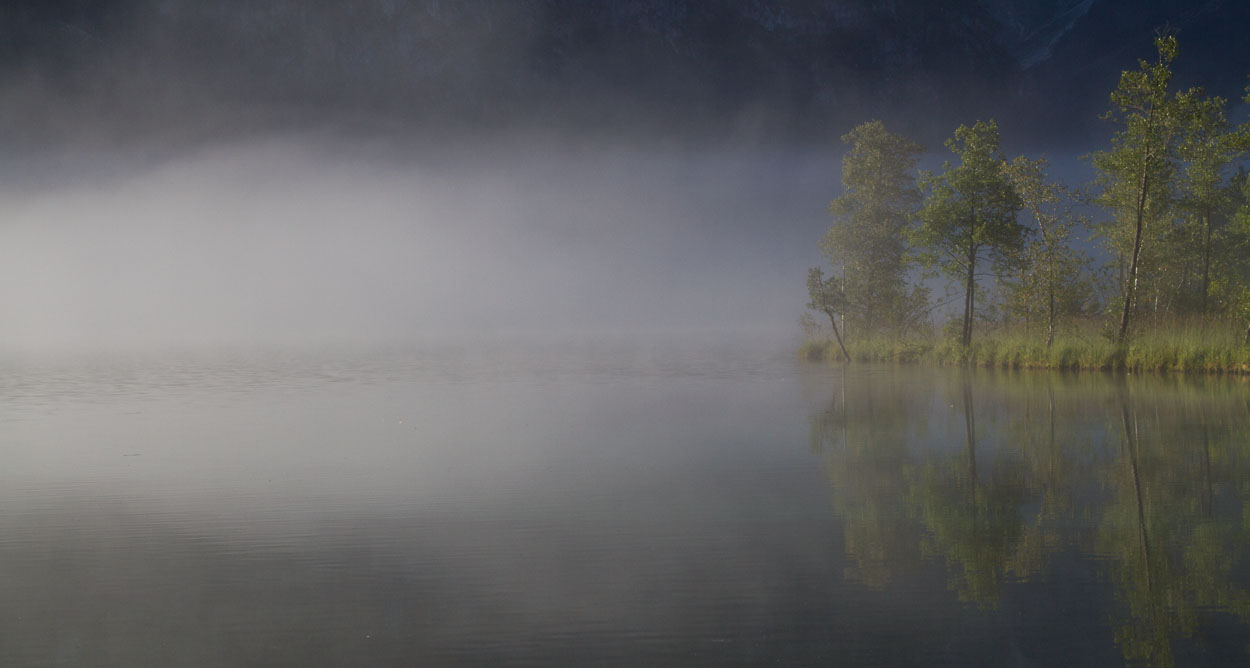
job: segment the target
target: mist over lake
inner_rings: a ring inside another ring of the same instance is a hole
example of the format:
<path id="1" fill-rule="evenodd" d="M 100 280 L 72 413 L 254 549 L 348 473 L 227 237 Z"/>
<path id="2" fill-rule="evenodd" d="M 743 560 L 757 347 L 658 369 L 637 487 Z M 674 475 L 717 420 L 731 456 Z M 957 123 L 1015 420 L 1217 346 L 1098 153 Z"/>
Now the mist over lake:
<path id="1" fill-rule="evenodd" d="M 826 222 L 821 207 L 832 160 L 809 152 L 734 149 L 693 151 L 608 144 L 592 150 L 554 141 L 506 146 L 379 146 L 379 141 L 294 135 L 255 144 L 234 143 L 164 158 L 131 155 L 110 164 L 107 172 L 67 173 L 12 195 L 1 272 L 0 303 L 14 318 L 0 336 L 0 346 L 19 350 L 404 341 L 555 336 L 591 337 L 752 331 L 790 338 L 804 299 L 794 287 L 814 253 L 808 242 Z"/>
<path id="2" fill-rule="evenodd" d="M 1245 3 L 1117 0 L 826 1 L 512 0 L 508 2 L 229 0 L 18 0 L 0 7 L 0 666 L 1064 666 L 1242 666 L 1250 663 L 1250 180 Z"/>

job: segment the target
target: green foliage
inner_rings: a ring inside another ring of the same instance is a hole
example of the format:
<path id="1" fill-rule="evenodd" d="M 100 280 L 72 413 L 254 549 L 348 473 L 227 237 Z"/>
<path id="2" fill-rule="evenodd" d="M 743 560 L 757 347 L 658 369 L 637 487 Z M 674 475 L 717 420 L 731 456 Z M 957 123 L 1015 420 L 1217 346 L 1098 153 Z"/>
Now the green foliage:
<path id="1" fill-rule="evenodd" d="M 922 147 L 910 139 L 888 132 L 882 122 L 874 120 L 860 125 L 841 138 L 850 147 L 842 161 L 843 194 L 833 200 L 829 208 L 833 223 L 821 242 L 822 251 L 831 264 L 840 271 L 842 308 L 850 329 L 861 339 L 878 332 L 900 334 L 919 320 L 927 305 L 927 291 L 921 286 L 908 286 L 908 270 L 903 232 L 910 223 L 921 197 L 915 183 L 915 166 Z"/>
<path id="2" fill-rule="evenodd" d="M 958 127 L 946 145 L 958 159 L 914 180 L 919 145 L 887 131 L 880 121 L 865 122 L 842 138 L 850 147 L 843 161 L 843 193 L 829 205 L 834 222 L 820 243 L 835 275 L 813 268 L 808 278 L 809 309 L 826 316 L 841 359 L 891 360 L 932 356 L 940 362 L 1016 367 L 1241 371 L 1246 364 L 1244 347 L 1250 347 L 1250 176 L 1240 164 L 1250 153 L 1250 121 L 1232 128 L 1223 98 L 1209 96 L 1200 88 L 1172 90 L 1172 64 L 1179 50 L 1174 36 L 1156 38 L 1157 59 L 1122 73 L 1104 117 L 1117 125 L 1110 148 L 1087 155 L 1097 174 L 1084 203 L 1100 206 L 1107 216 L 1095 226 L 1077 211 L 1078 195 L 1046 176 L 1047 161 L 1022 156 L 1008 162 L 1002 153 L 998 126 L 993 120 Z M 913 263 L 923 268 L 925 277 L 944 276 L 948 293 L 963 292 L 962 318 L 947 324 L 947 341 L 933 349 L 922 326 L 930 313 L 948 304 L 930 304 L 927 287 L 914 283 Z M 1175 323 L 1192 321 L 1206 328 L 1236 323 L 1237 340 L 1218 344 L 1162 340 L 1176 334 Z M 1080 245 L 1092 227 L 1113 259 L 1099 268 Z M 897 341 L 923 338 L 925 354 L 897 354 Z M 1102 335 L 1088 321 L 1097 311 L 1116 319 L 1104 325 Z M 1070 341 L 1064 331 L 1079 321 L 1083 339 Z M 974 327 L 991 338 L 973 347 Z M 810 315 L 803 326 L 809 339 L 817 330 Z M 842 325 L 856 334 L 844 342 Z"/>
<path id="3" fill-rule="evenodd" d="M 809 312 L 803 312 L 798 319 L 798 323 L 801 330 L 803 332 L 804 338 L 808 340 L 818 338 L 821 334 L 823 329 L 819 321 Z"/>
<path id="4" fill-rule="evenodd" d="M 1001 152 L 998 126 L 993 120 L 957 128 L 954 137 L 945 144 L 959 159 L 959 165 L 945 164 L 941 174 L 926 173 L 921 180 L 926 193 L 919 217 L 922 224 L 911 233 L 917 257 L 922 264 L 964 285 L 964 311 L 960 342 L 966 346 L 971 343 L 978 272 L 988 262 L 1001 268 L 1017 257 L 1023 244 L 1024 230 L 1015 217 L 1023 205 L 1003 170 L 1005 159 Z"/>
<path id="5" fill-rule="evenodd" d="M 800 346 L 798 350 L 798 355 L 801 360 L 812 362 L 824 361 L 826 355 L 826 350 L 831 342 L 825 339 L 819 339 L 807 338 Z"/>
<path id="6" fill-rule="evenodd" d="M 1241 323 L 1245 331 L 1243 343 L 1250 346 L 1250 264 L 1246 260 L 1250 255 L 1250 176 L 1243 168 L 1231 180 L 1229 188 L 1232 200 L 1230 222 L 1223 230 L 1220 247 L 1224 251 L 1216 254 L 1217 261 L 1211 287 L 1212 299 L 1221 305 L 1227 313 Z M 1250 131 L 1243 128 L 1243 132 L 1250 135 Z"/>
<path id="7" fill-rule="evenodd" d="M 1131 320 L 1148 314 L 1165 316 L 1183 311 L 1185 292 L 1200 312 L 1208 312 L 1213 252 L 1220 240 L 1214 229 L 1225 195 L 1225 175 L 1242 142 L 1229 131 L 1222 98 L 1208 98 L 1200 87 L 1173 93 L 1171 64 L 1178 50 L 1175 37 L 1159 37 L 1156 41 L 1157 62 L 1139 61 L 1138 71 L 1125 71 L 1111 96 L 1112 108 L 1105 116 L 1119 125 L 1110 150 L 1094 152 L 1089 158 L 1097 171 L 1095 201 L 1113 214 L 1101 232 L 1120 269 L 1119 325 L 1115 340 L 1127 342 Z M 1199 284 L 1196 297 L 1185 285 Z"/>
<path id="8" fill-rule="evenodd" d="M 1178 152 L 1184 163 L 1184 168 L 1178 181 L 1180 212 L 1177 255 L 1193 267 L 1193 271 L 1185 272 L 1189 280 L 1181 283 L 1180 289 L 1188 291 L 1194 304 L 1187 310 L 1205 315 L 1228 305 L 1211 299 L 1212 274 L 1244 261 L 1245 239 L 1227 226 L 1239 195 L 1237 184 L 1228 178 L 1233 164 L 1244 151 L 1240 137 L 1231 131 L 1225 112 L 1225 100 L 1219 96 L 1195 101 L 1190 120 L 1185 129 Z"/>
<path id="9" fill-rule="evenodd" d="M 1092 257 L 1072 245 L 1073 233 L 1087 227 L 1088 221 L 1074 211 L 1075 202 L 1067 188 L 1061 183 L 1050 181 L 1046 174 L 1047 160 L 1021 156 L 1003 166 L 1004 173 L 1014 189 L 1033 224 L 1019 258 L 1017 273 L 1005 279 L 1009 310 L 1028 325 L 1039 324 L 1045 333 L 1046 347 L 1052 345 L 1061 318 L 1083 315 L 1092 303 L 1094 292 L 1091 273 Z"/>

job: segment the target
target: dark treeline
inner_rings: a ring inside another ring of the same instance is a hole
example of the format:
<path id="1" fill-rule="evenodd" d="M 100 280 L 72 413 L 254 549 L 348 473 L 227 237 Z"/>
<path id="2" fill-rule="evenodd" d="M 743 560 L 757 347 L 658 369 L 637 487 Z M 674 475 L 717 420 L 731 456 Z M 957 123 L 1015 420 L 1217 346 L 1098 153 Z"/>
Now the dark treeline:
<path id="1" fill-rule="evenodd" d="M 998 125 L 992 119 L 957 128 L 945 146 L 954 156 L 937 171 L 916 171 L 922 146 L 889 130 L 879 121 L 868 121 L 842 137 L 850 147 L 843 160 L 843 193 L 829 206 L 834 222 L 820 245 L 833 271 L 811 268 L 808 279 L 809 308 L 823 316 L 802 318 L 810 338 L 817 338 L 825 319 L 839 346 L 821 353 L 851 359 L 847 348 L 866 342 L 939 340 L 950 349 L 969 349 L 977 332 L 987 339 L 1009 335 L 1048 352 L 1065 333 L 1121 351 L 1140 340 L 1185 326 L 1237 328 L 1240 347 L 1250 344 L 1250 180 L 1242 161 L 1250 152 L 1250 122 L 1236 125 L 1227 118 L 1227 101 L 1200 88 L 1174 88 L 1171 68 L 1178 51 L 1175 37 L 1156 38 L 1157 57 L 1123 73 L 1104 117 L 1117 128 L 1109 146 L 1085 156 L 1097 175 L 1091 183 L 1072 188 L 1050 177 L 1045 158 L 1009 157 L 1002 150 Z M 953 315 L 942 336 L 932 335 L 933 315 L 946 307 Z M 927 287 L 936 276 L 949 282 L 945 299 L 935 299 Z M 1089 239 L 1102 245 L 1108 260 L 1100 263 L 1087 250 Z"/>

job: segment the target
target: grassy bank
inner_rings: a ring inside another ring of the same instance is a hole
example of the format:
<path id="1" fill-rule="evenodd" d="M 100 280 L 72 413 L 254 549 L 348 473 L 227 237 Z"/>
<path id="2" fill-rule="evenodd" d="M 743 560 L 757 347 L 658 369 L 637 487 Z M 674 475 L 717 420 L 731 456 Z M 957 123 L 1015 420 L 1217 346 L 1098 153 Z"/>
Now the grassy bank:
<path id="1" fill-rule="evenodd" d="M 1176 325 L 1158 328 L 1138 334 L 1125 346 L 1118 346 L 1092 327 L 1087 331 L 1074 331 L 1057 337 L 1049 349 L 1040 336 L 1017 333 L 995 332 L 979 334 L 969 347 L 939 338 L 894 340 L 882 337 L 864 341 L 847 341 L 847 348 L 853 362 L 925 362 L 941 365 L 995 368 L 1200 373 L 1250 373 L 1250 347 L 1243 346 L 1241 326 L 1223 323 L 1210 323 L 1203 325 Z M 837 342 L 809 338 L 800 346 L 799 357 L 811 361 L 843 362 Z"/>
<path id="2" fill-rule="evenodd" d="M 918 340 L 894 340 L 883 338 L 876 338 L 868 341 L 850 341 L 846 343 L 847 351 L 854 362 L 889 362 L 912 363 L 933 359 L 934 345 L 932 341 Z M 799 347 L 799 358 L 809 361 L 843 362 L 842 353 L 836 341 L 823 339 L 807 339 Z"/>

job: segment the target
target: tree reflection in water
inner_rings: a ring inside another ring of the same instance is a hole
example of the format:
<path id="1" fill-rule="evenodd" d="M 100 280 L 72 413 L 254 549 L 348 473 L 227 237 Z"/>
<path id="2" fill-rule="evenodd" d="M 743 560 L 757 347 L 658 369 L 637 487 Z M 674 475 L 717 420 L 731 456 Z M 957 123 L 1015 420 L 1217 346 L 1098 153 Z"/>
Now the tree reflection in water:
<path id="1" fill-rule="evenodd" d="M 1228 619 L 1250 622 L 1250 597 L 1246 576 L 1250 521 L 1250 390 L 1240 379 L 1129 378 L 1041 373 L 998 373 L 860 367 L 836 379 L 828 403 L 811 417 L 812 450 L 822 459 L 830 480 L 834 510 L 843 523 L 850 579 L 876 588 L 921 575 L 925 562 L 944 563 L 948 586 L 960 600 L 992 611 L 1014 581 L 1045 589 L 1068 575 L 1054 564 L 1080 558 L 1108 587 L 1089 587 L 1088 597 L 1114 596 L 1113 602 L 1091 601 L 1091 608 L 1111 610 L 1107 633 L 1130 663 L 1154 666 L 1176 665 L 1176 652 L 1201 653 L 1205 630 Z M 1242 659 L 1250 636 L 1243 626 Z"/>

